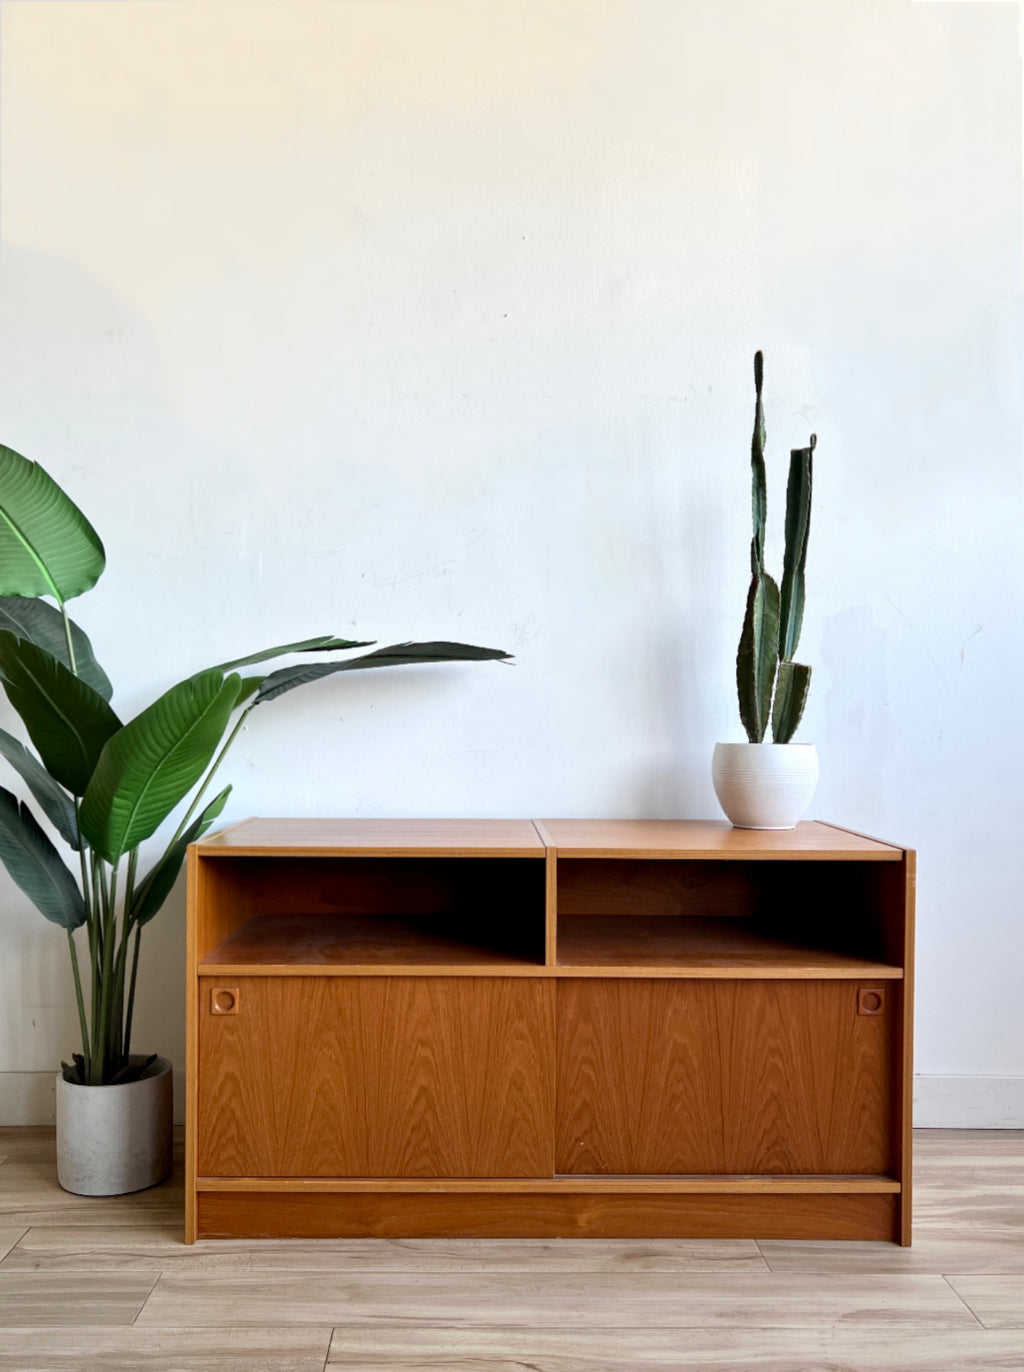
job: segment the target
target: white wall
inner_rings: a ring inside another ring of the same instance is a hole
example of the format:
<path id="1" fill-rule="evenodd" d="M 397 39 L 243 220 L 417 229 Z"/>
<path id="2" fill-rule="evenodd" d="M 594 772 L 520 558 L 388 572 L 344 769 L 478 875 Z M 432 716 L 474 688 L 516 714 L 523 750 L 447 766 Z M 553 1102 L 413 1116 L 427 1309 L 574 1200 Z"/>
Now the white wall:
<path id="1" fill-rule="evenodd" d="M 920 849 L 918 1069 L 929 1080 L 930 1122 L 1024 1123 L 1021 882 L 1022 466 L 1021 76 L 1016 5 L 854 0 L 154 0 L 3 3 L 0 439 L 44 464 L 93 518 L 107 544 L 109 572 L 75 609 L 119 687 L 114 704 L 130 714 L 185 673 L 234 653 L 320 631 L 381 638 L 457 637 L 514 650 L 518 664 L 423 669 L 327 682 L 261 710 L 233 756 L 230 819 L 257 814 L 702 816 L 716 814 L 708 761 L 716 739 L 739 738 L 731 675 L 746 580 L 752 351 L 765 348 L 774 557 L 778 558 L 787 449 L 820 435 L 804 646 L 816 673 L 803 735 L 822 751 L 817 814 Z M 63 944 L 3 877 L 0 928 L 0 1074 L 48 1073 L 76 1041 Z M 183 897 L 178 892 L 149 938 L 139 1042 L 182 1056 Z M 46 1076 L 3 1076 L 9 1119 L 45 1112 Z"/>

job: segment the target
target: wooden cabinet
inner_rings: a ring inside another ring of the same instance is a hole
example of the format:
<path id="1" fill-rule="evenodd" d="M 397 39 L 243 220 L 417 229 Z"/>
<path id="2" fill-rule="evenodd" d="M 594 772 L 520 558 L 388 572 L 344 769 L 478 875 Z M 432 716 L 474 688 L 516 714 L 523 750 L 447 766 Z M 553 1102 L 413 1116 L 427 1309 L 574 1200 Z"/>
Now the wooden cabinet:
<path id="1" fill-rule="evenodd" d="M 308 1235 L 714 1235 L 910 1239 L 910 1023 L 913 853 L 818 823 L 781 833 L 741 831 L 716 823 L 583 821 L 252 821 L 193 845 L 189 855 L 189 1044 L 187 1236 Z"/>

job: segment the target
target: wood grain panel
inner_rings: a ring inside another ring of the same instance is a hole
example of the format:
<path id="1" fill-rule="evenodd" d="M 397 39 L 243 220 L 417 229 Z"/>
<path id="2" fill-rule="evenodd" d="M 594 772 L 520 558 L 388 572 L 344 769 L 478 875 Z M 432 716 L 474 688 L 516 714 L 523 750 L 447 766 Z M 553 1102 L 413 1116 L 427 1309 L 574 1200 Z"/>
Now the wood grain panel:
<path id="1" fill-rule="evenodd" d="M 894 980 L 902 978 L 902 968 L 843 952 L 824 949 L 811 943 L 780 936 L 768 925 L 741 919 L 635 915 L 567 914 L 559 910 L 558 966 L 575 974 L 637 977 L 666 975 L 756 979 L 764 977 L 809 979 L 867 977 Z"/>
<path id="2" fill-rule="evenodd" d="M 442 978 L 239 978 L 239 1013 L 223 1016 L 210 1013 L 210 993 L 217 980 L 204 977 L 200 981 L 199 1170 L 207 1176 L 544 1176 L 552 1173 L 553 1093 L 553 984 L 540 980 Z"/>
<path id="3" fill-rule="evenodd" d="M 892 1154 L 893 1106 L 888 1080 L 893 1058 L 892 1015 L 857 1015 L 857 982 L 562 981 L 557 988 L 556 1170 L 560 1173 L 661 1174 L 726 1173 L 885 1173 Z"/>
<path id="4" fill-rule="evenodd" d="M 453 856 L 493 854 L 500 856 L 543 856 L 544 847 L 531 820 L 477 819 L 355 819 L 326 818 L 252 818 L 203 839 L 199 846 L 205 854 L 237 856 L 247 854 L 317 855 L 345 850 L 353 855 L 399 856 L 419 852 Z"/>
<path id="5" fill-rule="evenodd" d="M 1024 1329 L 1024 1275 L 1017 1274 L 950 1276 L 949 1283 L 986 1329 L 1010 1328 Z"/>
<path id="6" fill-rule="evenodd" d="M 760 911 L 765 897 L 764 876 L 759 863 L 728 861 L 710 863 L 698 860 L 619 858 L 561 858 L 558 871 L 558 909 L 562 915 L 640 915 L 661 916 L 682 915 L 751 917 Z"/>
<path id="7" fill-rule="evenodd" d="M 444 918 L 424 919 L 320 913 L 255 915 L 202 961 L 200 970 L 223 978 L 228 967 L 244 977 L 247 967 L 262 975 L 363 975 L 456 974 L 525 975 L 544 966 L 544 921 L 541 909 L 532 911 L 533 958 L 525 954 L 523 934 L 531 929 L 530 913 L 520 906 L 516 934 L 495 924 L 462 930 Z"/>
<path id="8" fill-rule="evenodd" d="M 891 891 L 884 907 L 886 924 L 902 942 L 902 953 L 905 971 L 903 984 L 898 1001 L 897 1040 L 899 1047 L 899 1062 L 892 1078 L 896 1127 L 896 1175 L 900 1178 L 902 1187 L 899 1242 L 906 1247 L 912 1243 L 913 1213 L 913 1035 L 914 1013 L 914 960 L 916 905 L 916 852 L 907 850 L 903 866 L 901 889 Z"/>
<path id="9" fill-rule="evenodd" d="M 736 1238 L 893 1240 L 898 1197 L 890 1195 L 712 1195 L 543 1195 L 350 1194 L 200 1193 L 198 1202 L 200 1238 L 454 1237 Z"/>
<path id="10" fill-rule="evenodd" d="M 758 831 L 733 828 L 727 821 L 544 819 L 542 827 L 558 851 L 559 858 L 595 858 L 608 857 L 724 859 L 781 861 L 806 860 L 902 861 L 901 848 L 848 832 L 824 823 L 806 821 L 787 831 Z"/>
<path id="11" fill-rule="evenodd" d="M 107 1273 L 79 1272 L 71 1283 L 64 1274 L 0 1270 L 0 1327 L 19 1326 L 76 1325 L 81 1326 L 130 1325 L 136 1319 L 154 1284 L 151 1273 Z"/>
<path id="12" fill-rule="evenodd" d="M 56 1329 L 22 1328 L 0 1331 L 0 1372 L 323 1372 L 333 1327 L 298 1326 L 274 1327 L 263 1324 L 249 1328 L 190 1329 L 181 1327 L 90 1327 L 87 1334 L 76 1328 Z"/>
<path id="13" fill-rule="evenodd" d="M 24 1225 L 16 1226 L 0 1226 L 0 1260 L 6 1257 L 28 1231 Z"/>
<path id="14" fill-rule="evenodd" d="M 983 1330 L 936 1317 L 917 1305 L 917 1319 L 910 1314 L 915 1294 L 898 1285 L 890 1289 L 885 1306 L 879 1305 L 879 1291 L 850 1283 L 849 1294 L 856 1306 L 845 1315 L 821 1309 L 814 1287 L 779 1294 L 777 1314 L 790 1321 L 776 1328 L 765 1328 L 757 1305 L 735 1310 L 734 1324 L 709 1327 L 707 1321 L 684 1330 L 637 1322 L 613 1327 L 587 1319 L 557 1328 L 540 1328 L 526 1316 L 500 1327 L 465 1323 L 440 1327 L 434 1319 L 346 1323 L 335 1330 L 326 1372 L 518 1372 L 528 1368 L 541 1372 L 954 1372 L 1019 1372 L 1024 1365 L 1024 1340 L 1018 1330 Z M 43 1372 L 57 1372 L 64 1364 L 39 1364 Z M 223 1372 L 236 1372 L 232 1363 Z"/>
<path id="15" fill-rule="evenodd" d="M 33 1227 L 0 1270 L 75 1271 L 196 1272 L 244 1275 L 253 1271 L 368 1274 L 384 1272 L 476 1274 L 480 1273 L 576 1274 L 590 1272 L 768 1272 L 767 1264 L 753 1240 L 691 1241 L 610 1241 L 596 1245 L 584 1239 L 503 1241 L 455 1239 L 409 1240 L 258 1240 L 187 1246 L 181 1243 L 180 1227 L 98 1226 Z"/>
<path id="16" fill-rule="evenodd" d="M 847 1174 L 814 1176 L 714 1175 L 689 1177 L 671 1176 L 629 1176 L 561 1175 L 544 1178 L 434 1178 L 429 1179 L 391 1178 L 199 1177 L 198 1186 L 202 1191 L 321 1193 L 334 1192 L 359 1193 L 381 1192 L 418 1194 L 426 1191 L 450 1194 L 621 1194 L 654 1196 L 672 1194 L 898 1194 L 901 1186 L 892 1177 Z"/>
<path id="17" fill-rule="evenodd" d="M 432 1321 L 441 1337 L 452 1328 L 528 1326 L 534 1330 L 564 1330 L 570 1322 L 591 1329 L 671 1327 L 677 1330 L 746 1327 L 754 1338 L 758 1329 L 883 1324 L 895 1338 L 905 1329 L 978 1329 L 971 1313 L 940 1276 L 907 1276 L 898 1283 L 886 1278 L 767 1274 L 693 1274 L 682 1281 L 671 1273 L 591 1273 L 581 1278 L 502 1273 L 411 1275 L 389 1272 L 367 1281 L 358 1274 L 339 1273 L 310 1282 L 300 1273 L 252 1273 L 246 1278 L 180 1272 L 167 1274 L 158 1284 L 136 1327 L 164 1326 L 176 1319 L 195 1327 L 288 1322 L 302 1326 L 329 1324 L 342 1325 L 342 1340 L 349 1326 Z M 442 1356 L 434 1363 L 449 1370 L 466 1364 Z"/>

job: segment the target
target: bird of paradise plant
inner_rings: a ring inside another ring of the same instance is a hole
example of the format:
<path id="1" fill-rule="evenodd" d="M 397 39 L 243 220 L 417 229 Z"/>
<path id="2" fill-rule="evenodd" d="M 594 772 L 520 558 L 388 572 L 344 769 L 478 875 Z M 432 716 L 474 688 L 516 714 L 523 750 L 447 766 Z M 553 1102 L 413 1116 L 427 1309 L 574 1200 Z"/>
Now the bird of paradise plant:
<path id="1" fill-rule="evenodd" d="M 93 588 L 105 567 L 104 545 L 83 513 L 45 470 L 8 447 L 0 446 L 0 681 L 36 752 L 0 728 L 0 753 L 9 762 L 56 833 L 76 857 L 70 867 L 28 804 L 0 786 L 0 862 L 42 914 L 67 932 L 83 1050 L 63 1065 L 65 1079 L 85 1086 L 134 1081 L 153 1062 L 130 1055 L 141 933 L 162 907 L 181 869 L 187 847 L 207 831 L 225 807 L 231 786 L 207 799 L 214 778 L 248 717 L 256 708 L 305 684 L 341 672 L 428 662 L 508 659 L 504 651 L 451 642 L 403 643 L 386 647 L 326 635 L 281 645 L 224 662 L 179 681 L 126 724 L 110 705 L 113 691 L 85 633 L 68 615 L 67 602 Z M 139 867 L 139 849 L 186 799 L 187 806 L 163 852 L 144 874 Z M 360 656 L 303 661 L 260 675 L 245 670 L 287 655 L 330 654 L 372 647 Z M 85 928 L 90 995 L 86 996 L 75 931 Z"/>

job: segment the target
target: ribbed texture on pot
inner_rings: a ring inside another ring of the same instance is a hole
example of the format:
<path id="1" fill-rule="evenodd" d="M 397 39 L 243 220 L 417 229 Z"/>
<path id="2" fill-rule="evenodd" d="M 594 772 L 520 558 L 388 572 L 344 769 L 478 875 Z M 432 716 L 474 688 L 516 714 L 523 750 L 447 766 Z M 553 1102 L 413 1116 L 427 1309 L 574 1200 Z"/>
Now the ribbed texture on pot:
<path id="1" fill-rule="evenodd" d="M 751 744 L 717 743 L 713 754 L 712 777 L 717 797 L 726 815 L 735 827 L 758 829 L 792 829 L 804 814 L 813 796 L 818 780 L 818 760 L 815 746 L 806 744 Z"/>

